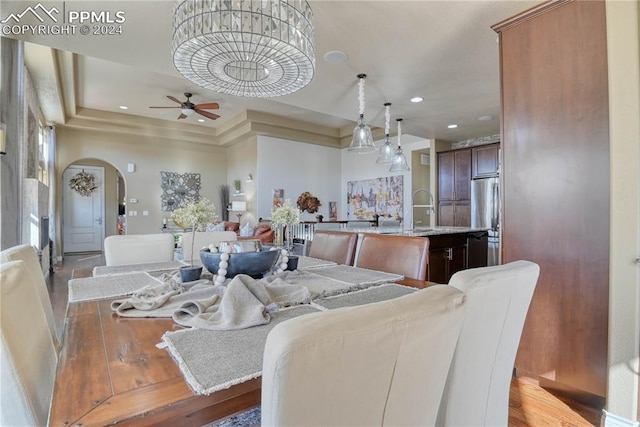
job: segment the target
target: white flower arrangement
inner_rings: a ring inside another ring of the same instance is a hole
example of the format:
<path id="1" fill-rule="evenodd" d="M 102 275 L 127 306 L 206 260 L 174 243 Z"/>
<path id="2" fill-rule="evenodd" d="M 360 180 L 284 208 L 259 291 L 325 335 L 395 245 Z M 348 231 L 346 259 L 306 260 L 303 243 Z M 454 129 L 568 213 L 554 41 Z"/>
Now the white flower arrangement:
<path id="1" fill-rule="evenodd" d="M 171 218 L 176 224 L 181 224 L 186 227 L 191 226 L 193 235 L 191 253 L 191 266 L 193 266 L 193 257 L 195 238 L 195 233 L 197 229 L 216 219 L 217 217 L 215 206 L 212 202 L 205 198 L 201 198 L 199 201 L 187 200 L 182 203 L 179 208 L 173 211 Z"/>
<path id="2" fill-rule="evenodd" d="M 300 212 L 298 208 L 294 207 L 291 203 L 290 199 L 286 199 L 284 203 L 272 210 L 271 215 L 271 221 L 273 225 L 280 226 L 284 226 L 300 222 Z"/>

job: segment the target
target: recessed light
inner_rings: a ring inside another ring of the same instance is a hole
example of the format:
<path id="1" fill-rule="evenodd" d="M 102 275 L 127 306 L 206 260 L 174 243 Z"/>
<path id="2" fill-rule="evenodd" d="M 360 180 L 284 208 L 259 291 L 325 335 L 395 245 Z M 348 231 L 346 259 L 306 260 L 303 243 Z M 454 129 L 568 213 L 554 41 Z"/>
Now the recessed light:
<path id="1" fill-rule="evenodd" d="M 417 97 L 413 97 L 409 100 L 414 103 L 418 103 L 423 101 L 423 98 L 419 96 L 415 96 Z"/>
<path id="2" fill-rule="evenodd" d="M 448 128 L 453 129 L 458 127 L 458 125 L 456 124 L 451 124 L 447 126 Z"/>
<path id="3" fill-rule="evenodd" d="M 129 108 L 126 106 L 122 105 L 118 107 L 123 110 L 127 110 Z"/>
<path id="4" fill-rule="evenodd" d="M 205 120 L 203 119 L 198 119 L 198 122 L 205 122 Z"/>
<path id="5" fill-rule="evenodd" d="M 494 116 L 490 115 L 485 115 L 477 118 L 477 120 L 482 121 L 488 121 L 494 119 Z"/>
<path id="6" fill-rule="evenodd" d="M 337 63 L 343 63 L 347 60 L 348 56 L 345 52 L 339 51 L 329 51 L 324 55 L 324 59 L 326 62 L 339 64 Z"/>

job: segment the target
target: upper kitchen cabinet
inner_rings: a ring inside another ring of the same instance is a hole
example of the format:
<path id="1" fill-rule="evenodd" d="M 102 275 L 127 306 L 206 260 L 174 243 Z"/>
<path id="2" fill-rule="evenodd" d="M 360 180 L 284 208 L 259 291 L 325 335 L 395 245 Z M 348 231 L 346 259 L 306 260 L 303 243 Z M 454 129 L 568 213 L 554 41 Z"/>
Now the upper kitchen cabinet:
<path id="1" fill-rule="evenodd" d="M 438 225 L 443 226 L 460 226 L 469 227 L 471 222 L 470 206 L 471 190 L 471 149 L 462 149 L 438 153 Z"/>
<path id="2" fill-rule="evenodd" d="M 439 200 L 470 200 L 471 194 L 471 188 L 470 184 L 471 176 L 471 149 L 462 149 L 443 152 L 438 153 L 438 195 Z"/>
<path id="3" fill-rule="evenodd" d="M 492 177 L 498 176 L 499 172 L 499 144 L 489 144 L 487 145 L 478 146 L 472 148 L 472 179 Z"/>
<path id="4" fill-rule="evenodd" d="M 503 194 L 502 203 L 502 261 L 528 260 L 540 265 L 540 275 L 524 327 L 515 364 L 516 372 L 535 376 L 543 384 L 559 390 L 570 390 L 582 399 L 592 397 L 603 402 L 606 395 L 607 376 L 609 284 L 610 174 L 607 44 L 605 1 L 568 1 L 549 1 L 493 26 L 500 36 L 502 127 L 501 137 Z"/>

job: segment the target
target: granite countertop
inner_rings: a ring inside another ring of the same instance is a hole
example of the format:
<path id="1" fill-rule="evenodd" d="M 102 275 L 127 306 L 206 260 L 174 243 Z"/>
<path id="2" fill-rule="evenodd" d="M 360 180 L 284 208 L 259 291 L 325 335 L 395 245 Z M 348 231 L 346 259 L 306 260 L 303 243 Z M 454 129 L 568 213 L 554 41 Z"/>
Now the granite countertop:
<path id="1" fill-rule="evenodd" d="M 393 234 L 398 234 L 410 236 L 430 236 L 450 234 L 459 234 L 477 232 L 488 231 L 488 228 L 455 227 L 448 227 L 437 226 L 433 227 L 421 227 L 413 229 L 404 229 L 397 227 L 377 227 L 344 229 L 340 231 L 364 233 Z"/>

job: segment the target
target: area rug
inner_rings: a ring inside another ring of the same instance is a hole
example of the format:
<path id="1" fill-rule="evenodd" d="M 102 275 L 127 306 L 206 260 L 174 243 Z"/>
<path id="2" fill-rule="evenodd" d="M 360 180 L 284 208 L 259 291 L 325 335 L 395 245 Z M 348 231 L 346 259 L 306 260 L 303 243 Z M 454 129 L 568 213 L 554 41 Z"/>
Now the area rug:
<path id="1" fill-rule="evenodd" d="M 130 295 L 142 288 L 151 285 L 156 285 L 162 282 L 146 273 L 141 272 L 123 275 L 106 276 L 72 279 L 68 283 L 69 288 L 68 301 L 73 302 L 104 299 L 112 298 Z"/>
<path id="2" fill-rule="evenodd" d="M 413 293 L 419 289 L 395 284 L 385 284 L 346 294 L 335 296 L 320 300 L 315 301 L 315 304 L 326 309 L 332 309 L 355 306 L 366 304 L 379 302 L 396 298 Z"/>
<path id="3" fill-rule="evenodd" d="M 100 276 L 122 274 L 137 272 L 167 271 L 176 270 L 187 265 L 186 263 L 179 261 L 167 261 L 163 262 L 142 263 L 111 266 L 97 266 L 93 268 L 93 277 Z"/>
<path id="4" fill-rule="evenodd" d="M 224 419 L 205 426 L 206 427 L 259 427 L 261 422 L 261 408 L 260 406 L 252 408 L 238 414 L 225 418 Z"/>
<path id="5" fill-rule="evenodd" d="M 163 334 L 163 340 L 172 356 L 181 370 L 187 382 L 196 394 L 209 394 L 261 376 L 263 354 L 268 333 L 278 324 L 284 321 L 301 315 L 318 312 L 316 308 L 306 305 L 288 308 L 272 314 L 271 323 L 246 329 L 227 331 L 214 331 L 195 328 L 169 332 Z"/>

